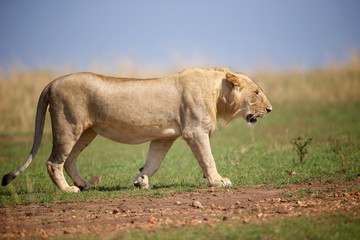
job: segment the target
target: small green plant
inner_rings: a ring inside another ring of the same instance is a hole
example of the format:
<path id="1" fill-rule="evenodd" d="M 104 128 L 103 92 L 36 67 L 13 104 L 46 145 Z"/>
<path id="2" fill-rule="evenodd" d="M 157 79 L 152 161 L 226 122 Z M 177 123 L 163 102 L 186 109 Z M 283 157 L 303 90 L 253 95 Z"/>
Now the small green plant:
<path id="1" fill-rule="evenodd" d="M 340 155 L 342 154 L 342 147 L 340 141 L 331 137 L 330 138 L 329 136 L 328 141 L 330 148 L 335 154 Z"/>
<path id="2" fill-rule="evenodd" d="M 308 153 L 308 151 L 307 146 L 311 143 L 312 139 L 311 137 L 306 140 L 305 140 L 300 136 L 296 137 L 298 138 L 293 138 L 290 143 L 292 144 L 299 157 L 300 163 L 302 164 L 305 160 L 305 158 Z"/>

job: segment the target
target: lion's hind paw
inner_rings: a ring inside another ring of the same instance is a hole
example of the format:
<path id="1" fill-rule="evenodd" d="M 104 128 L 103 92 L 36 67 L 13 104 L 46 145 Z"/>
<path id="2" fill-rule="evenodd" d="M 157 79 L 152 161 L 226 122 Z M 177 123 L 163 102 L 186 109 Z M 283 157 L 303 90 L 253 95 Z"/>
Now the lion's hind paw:
<path id="1" fill-rule="evenodd" d="M 147 175 L 139 175 L 141 176 L 137 176 L 134 181 L 134 186 L 144 189 L 152 189 L 153 187 L 153 186 L 150 181 Z"/>

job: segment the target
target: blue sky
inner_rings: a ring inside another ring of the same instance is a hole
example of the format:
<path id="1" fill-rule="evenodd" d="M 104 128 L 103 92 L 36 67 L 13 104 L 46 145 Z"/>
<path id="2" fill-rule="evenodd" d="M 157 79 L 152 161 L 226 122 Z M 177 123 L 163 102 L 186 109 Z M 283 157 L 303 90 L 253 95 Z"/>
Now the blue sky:
<path id="1" fill-rule="evenodd" d="M 139 66 L 153 66 L 159 69 L 177 65 L 206 67 L 211 66 L 226 66 L 237 71 L 267 67 L 287 68 L 296 66 L 309 67 L 316 67 L 330 60 L 339 61 L 346 60 L 350 51 L 360 48 L 360 0 L 258 0 L 254 1 L 232 0 L 217 1 L 213 0 L 183 0 L 179 1 L 163 0 L 141 0 L 125 1 L 105 0 L 101 1 L 89 0 L 64 0 L 60 1 L 34 0 L 1 0 L 0 5 L 0 66 L 3 70 L 18 63 L 30 68 L 61 68 L 69 66 L 78 71 L 88 71 L 94 63 L 114 68 L 120 61 L 130 61 Z"/>

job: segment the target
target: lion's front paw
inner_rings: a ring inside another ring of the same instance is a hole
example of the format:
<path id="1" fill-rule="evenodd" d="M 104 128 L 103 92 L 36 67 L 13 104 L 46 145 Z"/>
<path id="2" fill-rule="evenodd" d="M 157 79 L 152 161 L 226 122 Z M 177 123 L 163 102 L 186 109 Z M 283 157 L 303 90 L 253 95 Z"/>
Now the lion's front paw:
<path id="1" fill-rule="evenodd" d="M 209 185 L 212 186 L 217 187 L 232 186 L 232 185 L 231 181 L 227 178 L 223 178 L 218 180 L 209 181 Z"/>
<path id="2" fill-rule="evenodd" d="M 134 186 L 144 189 L 152 189 L 153 187 L 153 186 L 150 181 L 147 175 L 140 175 L 140 174 L 135 178 L 134 182 Z"/>

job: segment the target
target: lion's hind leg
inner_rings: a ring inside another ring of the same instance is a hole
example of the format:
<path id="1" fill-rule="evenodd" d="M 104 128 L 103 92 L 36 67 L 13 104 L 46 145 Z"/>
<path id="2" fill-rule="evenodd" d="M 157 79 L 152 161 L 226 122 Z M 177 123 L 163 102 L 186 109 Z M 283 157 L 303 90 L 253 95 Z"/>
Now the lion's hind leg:
<path id="1" fill-rule="evenodd" d="M 82 132 L 80 127 L 77 132 L 70 124 L 59 124 L 56 122 L 57 118 L 52 118 L 53 130 L 53 147 L 52 152 L 46 164 L 49 175 L 52 180 L 57 187 L 61 190 L 67 192 L 78 192 L 81 190 L 76 186 L 69 186 L 64 176 L 63 168 L 68 157 L 72 155 L 71 153 L 75 145 L 80 137 Z M 58 127 L 54 128 L 54 125 Z"/>
<path id="2" fill-rule="evenodd" d="M 47 168 L 49 174 L 51 179 L 58 188 L 63 191 L 68 192 L 79 192 L 80 190 L 78 187 L 74 186 L 69 186 L 64 176 L 63 169 L 65 161 L 70 151 L 66 151 L 66 146 L 62 146 L 60 147 L 56 144 L 54 144 L 52 152 L 46 164 Z"/>
<path id="3" fill-rule="evenodd" d="M 75 186 L 76 186 L 81 190 L 87 190 L 91 189 L 91 184 L 82 177 L 78 169 L 77 162 L 78 155 L 90 144 L 97 135 L 91 128 L 89 128 L 83 132 L 79 139 L 76 143 L 72 149 L 72 150 L 66 160 L 64 166 L 67 173 L 71 178 L 73 181 Z"/>

